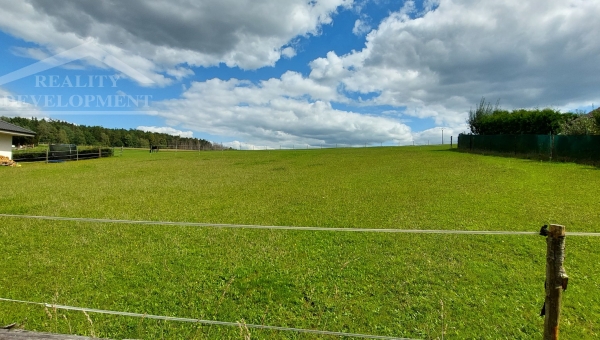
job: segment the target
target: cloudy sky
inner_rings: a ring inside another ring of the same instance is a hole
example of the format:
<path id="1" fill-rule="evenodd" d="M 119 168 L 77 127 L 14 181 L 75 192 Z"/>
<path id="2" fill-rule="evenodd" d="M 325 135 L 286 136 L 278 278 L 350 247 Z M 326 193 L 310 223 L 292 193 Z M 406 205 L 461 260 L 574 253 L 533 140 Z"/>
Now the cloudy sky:
<path id="1" fill-rule="evenodd" d="M 80 124 L 161 131 L 236 145 L 290 146 L 294 144 L 327 145 L 390 145 L 441 142 L 441 132 L 448 136 L 469 130 L 464 124 L 469 110 L 483 97 L 507 109 L 549 107 L 565 110 L 588 110 L 600 104 L 600 1 L 578 0 L 507 0 L 503 1 L 445 0 L 405 1 L 379 0 L 57 0 L 0 0 L 3 13 L 0 19 L 0 115 L 50 117 Z"/>

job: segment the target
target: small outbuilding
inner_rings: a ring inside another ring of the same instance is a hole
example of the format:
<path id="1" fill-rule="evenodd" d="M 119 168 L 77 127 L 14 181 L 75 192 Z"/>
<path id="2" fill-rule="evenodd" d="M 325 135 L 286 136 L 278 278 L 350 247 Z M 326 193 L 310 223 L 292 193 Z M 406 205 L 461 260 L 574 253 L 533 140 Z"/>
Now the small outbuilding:
<path id="1" fill-rule="evenodd" d="M 0 156 L 4 156 L 12 159 L 12 140 L 13 136 L 28 137 L 35 137 L 35 132 L 7 122 L 0 120 Z"/>

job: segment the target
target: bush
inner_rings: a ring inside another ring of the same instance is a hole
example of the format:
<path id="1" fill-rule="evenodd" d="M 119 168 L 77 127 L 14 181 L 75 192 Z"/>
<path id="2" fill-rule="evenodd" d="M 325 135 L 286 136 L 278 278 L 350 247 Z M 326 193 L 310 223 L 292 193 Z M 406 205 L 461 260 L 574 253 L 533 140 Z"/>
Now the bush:
<path id="1" fill-rule="evenodd" d="M 483 131 L 486 130 L 486 122 L 487 117 L 492 116 L 494 113 L 499 111 L 499 100 L 494 108 L 491 103 L 487 103 L 483 97 L 480 102 L 475 111 L 471 110 L 469 112 L 469 117 L 467 121 L 469 125 L 470 129 L 473 134 L 484 134 Z"/>
<path id="2" fill-rule="evenodd" d="M 595 121 L 596 127 L 599 131 L 600 129 L 600 108 L 599 108 L 592 111 L 591 114 Z"/>
<path id="3" fill-rule="evenodd" d="M 18 162 L 30 162 L 41 161 L 46 159 L 46 151 L 21 151 L 17 152 L 13 152 L 13 160 L 17 161 Z"/>
<path id="4" fill-rule="evenodd" d="M 565 121 L 561 124 L 561 134 L 566 135 L 591 135 L 600 134 L 600 130 L 596 120 L 593 116 L 585 114 L 581 114 L 576 118 L 571 120 Z"/>
<path id="5" fill-rule="evenodd" d="M 467 122 L 473 134 L 480 135 L 519 134 L 532 134 L 539 135 L 560 133 L 562 124 L 578 117 L 571 113 L 564 113 L 550 108 L 529 110 L 521 109 L 510 111 L 499 109 L 499 102 L 494 107 L 483 98 L 474 111 L 470 110 Z"/>

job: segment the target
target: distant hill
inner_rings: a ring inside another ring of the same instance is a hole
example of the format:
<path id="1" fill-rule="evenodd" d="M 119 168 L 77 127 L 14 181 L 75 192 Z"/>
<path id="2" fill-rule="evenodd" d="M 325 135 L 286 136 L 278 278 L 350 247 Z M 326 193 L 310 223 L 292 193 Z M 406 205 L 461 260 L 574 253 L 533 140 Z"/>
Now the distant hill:
<path id="1" fill-rule="evenodd" d="M 128 147 L 149 148 L 150 145 L 157 145 L 165 147 L 177 147 L 183 149 L 211 149 L 215 147 L 208 141 L 203 139 L 179 137 L 163 133 L 148 132 L 132 129 L 111 129 L 98 126 L 92 126 L 78 125 L 64 121 L 56 120 L 47 120 L 43 119 L 14 117 L 15 118 L 1 117 L 2 120 L 31 130 L 36 132 L 36 136 L 32 138 L 20 137 L 15 137 L 12 143 L 17 144 L 59 143 L 83 145 L 97 145 L 117 147 Z"/>

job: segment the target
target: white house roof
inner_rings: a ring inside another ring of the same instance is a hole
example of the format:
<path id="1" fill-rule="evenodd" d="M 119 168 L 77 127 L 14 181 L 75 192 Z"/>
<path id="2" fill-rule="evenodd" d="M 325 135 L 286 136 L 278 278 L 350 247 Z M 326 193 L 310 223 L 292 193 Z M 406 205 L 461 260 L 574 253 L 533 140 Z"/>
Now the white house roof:
<path id="1" fill-rule="evenodd" d="M 36 134 L 35 132 L 7 122 L 0 120 L 0 133 L 16 136 L 32 137 Z"/>

